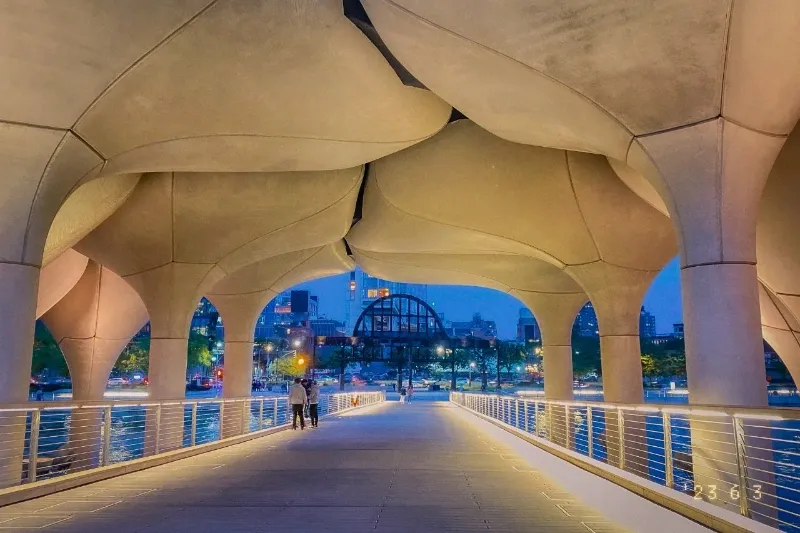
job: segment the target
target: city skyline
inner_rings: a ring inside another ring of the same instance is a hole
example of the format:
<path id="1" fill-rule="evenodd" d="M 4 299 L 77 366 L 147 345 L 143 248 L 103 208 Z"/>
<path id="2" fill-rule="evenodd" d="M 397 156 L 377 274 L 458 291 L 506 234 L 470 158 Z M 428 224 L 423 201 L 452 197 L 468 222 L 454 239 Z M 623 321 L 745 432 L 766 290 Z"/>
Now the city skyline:
<path id="1" fill-rule="evenodd" d="M 525 305 L 511 295 L 492 289 L 470 286 L 428 284 L 428 302 L 448 320 L 461 321 L 470 320 L 474 312 L 480 312 L 484 318 L 496 321 L 499 337 L 503 339 L 515 339 L 519 308 Z M 644 307 L 656 317 L 656 333 L 671 333 L 673 323 L 683 322 L 679 270 L 677 257 L 669 262 L 654 280 L 643 301 Z M 301 283 L 292 288 L 298 290 L 308 290 L 319 297 L 319 315 L 342 321 L 345 320 L 347 304 L 345 296 L 347 285 L 350 279 L 350 274 L 347 273 Z"/>

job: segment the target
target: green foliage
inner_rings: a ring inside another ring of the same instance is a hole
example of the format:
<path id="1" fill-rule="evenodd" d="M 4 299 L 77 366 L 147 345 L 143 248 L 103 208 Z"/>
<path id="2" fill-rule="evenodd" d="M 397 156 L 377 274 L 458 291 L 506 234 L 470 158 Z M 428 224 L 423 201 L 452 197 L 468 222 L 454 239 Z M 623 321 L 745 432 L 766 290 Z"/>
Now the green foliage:
<path id="1" fill-rule="evenodd" d="M 149 338 L 134 338 L 128 344 L 118 359 L 114 368 L 122 373 L 130 373 L 138 371 L 147 372 L 149 368 Z"/>
<path id="2" fill-rule="evenodd" d="M 518 343 L 510 342 L 498 342 L 496 346 L 496 363 L 499 370 L 505 369 L 510 377 L 511 373 L 515 367 L 524 365 L 526 357 L 524 346 Z"/>
<path id="3" fill-rule="evenodd" d="M 593 337 L 585 337 L 577 335 L 573 335 L 572 339 L 573 359 L 573 371 L 575 375 L 581 376 L 595 372 L 600 375 L 602 371 L 600 355 L 600 347 L 599 338 Z"/>
<path id="4" fill-rule="evenodd" d="M 37 375 L 46 370 L 54 373 L 59 376 L 68 377 L 69 373 L 68 367 L 65 359 L 55 340 L 45 326 L 37 320 L 35 330 L 32 366 L 32 374 Z"/>
<path id="5" fill-rule="evenodd" d="M 646 354 L 642 354 L 641 356 L 642 372 L 644 376 L 649 377 L 654 377 L 658 375 L 658 366 L 655 358 L 651 355 Z"/>
<path id="6" fill-rule="evenodd" d="M 296 377 L 300 377 L 304 375 L 306 370 L 305 365 L 301 365 L 298 363 L 299 357 L 292 355 L 280 357 L 274 361 L 274 372 L 275 374 L 293 378 Z"/>
<path id="7" fill-rule="evenodd" d="M 188 341 L 188 356 L 187 365 L 189 368 L 198 366 L 203 367 L 210 367 L 212 363 L 211 359 L 212 354 L 209 348 L 209 343 L 208 338 L 196 332 L 191 332 Z"/>

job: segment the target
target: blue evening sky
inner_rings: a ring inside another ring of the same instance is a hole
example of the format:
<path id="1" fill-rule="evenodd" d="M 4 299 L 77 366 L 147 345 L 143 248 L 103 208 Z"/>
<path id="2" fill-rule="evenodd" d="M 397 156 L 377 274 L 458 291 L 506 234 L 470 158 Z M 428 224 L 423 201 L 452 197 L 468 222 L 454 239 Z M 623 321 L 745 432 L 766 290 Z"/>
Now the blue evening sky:
<path id="1" fill-rule="evenodd" d="M 474 312 L 480 312 L 483 318 L 496 321 L 500 338 L 513 338 L 516 334 L 516 326 L 521 302 L 512 296 L 490 289 L 468 286 L 428 285 L 428 303 L 434 303 L 437 310 L 444 313 L 446 320 L 470 320 Z M 655 279 L 646 296 L 643 304 L 656 318 L 657 332 L 662 333 L 671 333 L 673 323 L 683 322 L 678 261 L 675 257 Z M 319 313 L 328 317 L 343 321 L 345 316 L 347 286 L 350 274 L 343 274 L 300 284 L 294 288 L 309 290 L 319 297 Z"/>

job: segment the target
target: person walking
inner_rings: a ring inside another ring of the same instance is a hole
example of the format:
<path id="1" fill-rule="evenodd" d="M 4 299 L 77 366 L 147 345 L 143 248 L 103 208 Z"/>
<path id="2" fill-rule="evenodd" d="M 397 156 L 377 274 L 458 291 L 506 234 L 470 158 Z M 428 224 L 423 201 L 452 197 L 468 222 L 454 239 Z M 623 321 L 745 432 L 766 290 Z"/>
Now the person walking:
<path id="1" fill-rule="evenodd" d="M 304 388 L 306 392 L 307 398 L 310 394 L 311 381 L 310 379 L 302 378 L 301 380 L 301 384 Z M 307 402 L 304 409 L 304 418 L 309 418 L 309 405 Z"/>
<path id="2" fill-rule="evenodd" d="M 414 392 L 413 384 L 409 384 L 407 392 L 407 399 L 406 401 L 410 403 L 411 402 L 413 398 Z"/>
<path id="3" fill-rule="evenodd" d="M 305 424 L 303 413 L 304 406 L 308 403 L 308 399 L 306 390 L 301 383 L 300 378 L 295 378 L 294 384 L 291 388 L 289 394 L 289 400 L 292 406 L 292 426 L 293 430 L 297 430 L 297 419 L 299 416 L 301 430 L 304 430 Z"/>
<path id="4" fill-rule="evenodd" d="M 312 380 L 308 395 L 309 411 L 311 425 L 314 429 L 318 427 L 318 407 L 320 395 L 320 388 L 316 380 Z"/>
<path id="5" fill-rule="evenodd" d="M 401 387 L 400 392 L 400 403 L 406 403 L 407 397 L 407 391 L 405 387 Z"/>

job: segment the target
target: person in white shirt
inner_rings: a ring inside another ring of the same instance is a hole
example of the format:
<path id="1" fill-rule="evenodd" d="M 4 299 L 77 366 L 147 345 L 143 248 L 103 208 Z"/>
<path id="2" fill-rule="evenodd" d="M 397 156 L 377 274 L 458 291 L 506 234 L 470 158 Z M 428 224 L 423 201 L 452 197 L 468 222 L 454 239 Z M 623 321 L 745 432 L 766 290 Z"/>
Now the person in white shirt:
<path id="1" fill-rule="evenodd" d="M 303 413 L 304 407 L 308 401 L 308 398 L 306 390 L 301 383 L 301 379 L 297 377 L 289 392 L 289 400 L 292 405 L 292 426 L 295 431 L 297 428 L 297 419 L 299 416 L 301 430 L 304 430 L 305 426 L 304 416 Z"/>
<path id="2" fill-rule="evenodd" d="M 312 428 L 318 427 L 318 407 L 320 395 L 320 389 L 318 383 L 314 380 L 311 384 L 308 395 L 309 409 L 309 414 Z"/>

